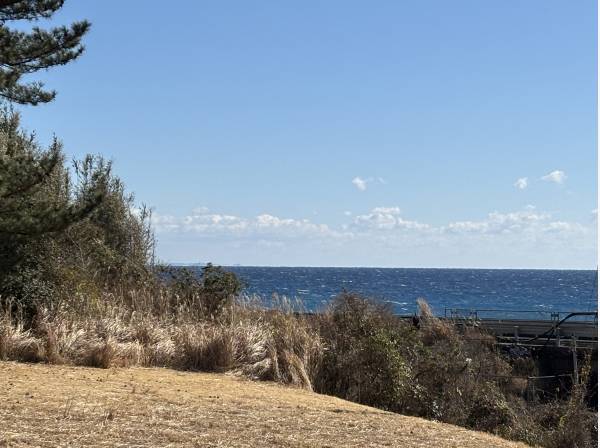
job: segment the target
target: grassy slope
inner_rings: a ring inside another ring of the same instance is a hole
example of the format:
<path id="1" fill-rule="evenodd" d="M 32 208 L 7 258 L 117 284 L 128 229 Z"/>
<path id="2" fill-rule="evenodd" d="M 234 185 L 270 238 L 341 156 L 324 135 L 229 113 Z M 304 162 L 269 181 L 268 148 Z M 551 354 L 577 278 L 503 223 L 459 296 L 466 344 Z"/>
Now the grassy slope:
<path id="1" fill-rule="evenodd" d="M 0 362 L 0 446 L 160 446 L 245 447 L 268 446 L 303 447 L 374 446 L 421 447 L 489 447 L 518 448 L 526 445 L 505 441 L 487 434 L 470 431 L 450 425 L 389 413 L 337 399 L 275 384 L 254 382 L 225 375 L 177 372 L 172 370 L 135 368 L 106 370 L 86 368 Z"/>

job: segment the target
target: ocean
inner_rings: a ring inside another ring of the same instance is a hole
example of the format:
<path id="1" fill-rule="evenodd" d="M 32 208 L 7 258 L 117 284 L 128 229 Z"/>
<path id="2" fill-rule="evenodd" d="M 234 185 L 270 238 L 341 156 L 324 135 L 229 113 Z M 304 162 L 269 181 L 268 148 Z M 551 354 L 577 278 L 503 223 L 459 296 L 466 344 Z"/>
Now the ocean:
<path id="1" fill-rule="evenodd" d="M 425 298 L 437 315 L 449 314 L 451 309 L 461 309 L 460 314 L 468 314 L 472 310 L 478 310 L 478 317 L 494 317 L 495 313 L 504 316 L 531 318 L 550 318 L 552 312 L 597 311 L 597 283 L 596 270 L 521 270 L 499 269 L 448 269 L 297 267 L 248 267 L 234 266 L 225 268 L 235 273 L 246 283 L 245 294 L 258 296 L 268 306 L 274 294 L 300 300 L 306 310 L 317 311 L 326 307 L 329 301 L 344 290 L 380 299 L 389 303 L 398 314 L 413 314 L 416 310 L 416 298 Z"/>

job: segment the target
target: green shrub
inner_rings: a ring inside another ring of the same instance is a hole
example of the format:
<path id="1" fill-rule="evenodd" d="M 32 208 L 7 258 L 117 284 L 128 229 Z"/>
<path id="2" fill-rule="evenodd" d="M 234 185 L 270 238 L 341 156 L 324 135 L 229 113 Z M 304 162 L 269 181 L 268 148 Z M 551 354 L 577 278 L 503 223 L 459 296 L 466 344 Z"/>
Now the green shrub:
<path id="1" fill-rule="evenodd" d="M 204 318 L 219 319 L 230 317 L 232 304 L 242 291 L 243 284 L 235 274 L 227 271 L 219 266 L 213 266 L 211 262 L 202 268 L 201 276 L 196 271 L 186 267 L 160 266 L 156 267 L 156 273 L 161 280 L 164 288 L 164 294 L 167 299 L 172 310 L 181 310 Z"/>
<path id="2" fill-rule="evenodd" d="M 212 318 L 220 316 L 226 311 L 230 309 L 234 299 L 240 294 L 243 284 L 234 273 L 226 271 L 221 267 L 208 263 L 202 270 L 202 276 L 201 301 L 205 315 Z"/>
<path id="3" fill-rule="evenodd" d="M 407 410 L 419 390 L 412 381 L 411 354 L 419 344 L 415 329 L 400 322 L 386 305 L 365 299 L 353 294 L 344 293 L 333 301 L 331 308 L 322 318 L 320 327 L 325 349 L 320 371 L 315 381 L 315 387 L 317 391 L 338 396 L 345 399 L 394 411 Z"/>
<path id="4" fill-rule="evenodd" d="M 494 341 L 476 329 L 467 329 L 461 335 L 453 325 L 434 317 L 424 302 L 420 303 L 422 311 L 417 329 L 413 322 L 396 317 L 386 304 L 351 294 L 345 293 L 334 300 L 330 309 L 320 319 L 321 336 L 325 347 L 321 367 L 315 379 L 316 390 L 350 400 L 392 411 L 434 419 L 491 432 L 500 432 L 514 423 L 514 418 L 500 383 L 493 381 L 510 373 L 510 367 L 494 350 Z"/>

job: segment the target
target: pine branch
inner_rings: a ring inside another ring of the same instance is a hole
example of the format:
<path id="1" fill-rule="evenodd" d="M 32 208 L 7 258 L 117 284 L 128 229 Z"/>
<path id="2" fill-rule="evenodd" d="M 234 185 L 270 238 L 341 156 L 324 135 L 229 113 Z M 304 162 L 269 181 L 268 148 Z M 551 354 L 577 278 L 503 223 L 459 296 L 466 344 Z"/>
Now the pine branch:
<path id="1" fill-rule="evenodd" d="M 41 18 L 49 18 L 59 9 L 63 6 L 65 0 L 0 0 L 0 21 L 17 20 L 37 20 Z"/>
<path id="2" fill-rule="evenodd" d="M 22 20 L 33 21 L 43 18 L 49 18 L 64 4 L 64 0 L 0 0 L 0 98 L 14 103 L 35 105 L 41 103 L 52 101 L 57 93 L 45 89 L 43 84 L 39 82 L 25 83 L 21 82 L 22 76 L 68 63 L 78 58 L 84 51 L 84 47 L 81 41 L 83 37 L 90 29 L 90 23 L 84 20 L 73 23 L 69 26 L 56 27 L 45 30 L 35 26 L 29 31 L 10 29 L 5 23 Z"/>
<path id="3" fill-rule="evenodd" d="M 55 168 L 60 160 L 59 151 L 55 150 L 52 153 L 36 163 L 31 159 L 22 164 L 22 167 L 10 169 L 3 167 L 5 169 L 3 177 L 8 173 L 13 173 L 15 178 L 20 174 L 19 184 L 15 185 L 10 190 L 10 186 L 4 191 L 0 190 L 0 210 L 2 207 L 2 202 L 26 193 L 42 183 L 44 179 L 48 178 Z M 2 184 L 2 178 L 0 178 L 0 187 Z M 28 168 L 30 172 L 24 173 Z"/>

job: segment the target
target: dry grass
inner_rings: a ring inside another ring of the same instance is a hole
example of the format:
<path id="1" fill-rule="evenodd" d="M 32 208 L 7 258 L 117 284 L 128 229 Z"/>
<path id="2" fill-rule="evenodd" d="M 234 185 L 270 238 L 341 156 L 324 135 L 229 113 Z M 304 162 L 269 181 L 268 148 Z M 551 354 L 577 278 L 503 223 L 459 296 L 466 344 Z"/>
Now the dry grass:
<path id="1" fill-rule="evenodd" d="M 22 322 L 6 313 L 0 317 L 0 360 L 65 364 L 102 368 L 139 366 L 148 367 L 169 367 L 181 370 L 239 373 L 256 380 L 272 380 L 312 390 L 312 376 L 319 361 L 322 348 L 318 334 L 311 330 L 304 320 L 289 311 L 266 311 L 240 306 L 235 320 L 226 322 L 192 319 L 188 317 L 162 318 L 114 307 L 103 316 L 78 316 L 72 313 L 49 313 L 41 309 L 32 326 L 26 330 Z"/>
<path id="2" fill-rule="evenodd" d="M 506 441 L 488 434 L 471 431 L 451 425 L 398 415 L 299 389 L 263 382 L 253 382 L 229 375 L 179 372 L 165 369 L 115 368 L 104 370 L 79 367 L 18 364 L 0 361 L 0 446 L 13 447 L 97 446 L 176 447 L 251 447 L 264 446 L 297 447 L 422 447 L 525 448 L 523 444 Z"/>

